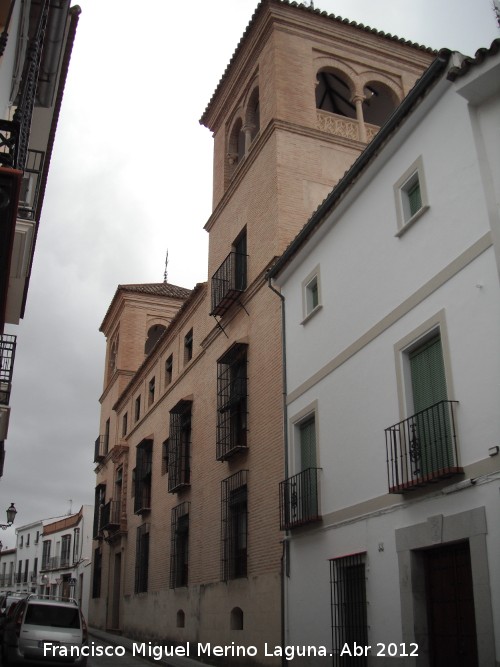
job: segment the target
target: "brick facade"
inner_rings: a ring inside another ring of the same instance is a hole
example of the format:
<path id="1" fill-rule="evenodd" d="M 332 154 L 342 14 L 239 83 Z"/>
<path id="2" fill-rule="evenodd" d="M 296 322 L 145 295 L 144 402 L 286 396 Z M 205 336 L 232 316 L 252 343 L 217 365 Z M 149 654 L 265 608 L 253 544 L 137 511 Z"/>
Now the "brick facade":
<path id="1" fill-rule="evenodd" d="M 281 576 L 282 534 L 279 529 L 278 482 L 284 478 L 283 400 L 280 297 L 268 288 L 265 273 L 366 143 L 318 129 L 315 90 L 317 64 L 348 70 L 355 85 L 377 78 L 387 84 L 399 102 L 432 57 L 427 51 L 341 22 L 313 10 L 272 0 L 260 4 L 201 121 L 214 133 L 214 210 L 205 227 L 209 233 L 208 284 L 198 284 L 190 295 L 148 294 L 118 290 L 101 328 L 108 341 L 100 434 L 110 419 L 110 448 L 96 467 L 96 486 L 105 489 L 104 501 L 121 501 L 120 521 L 98 529 L 94 546 L 101 563 L 100 582 L 91 600 L 90 622 L 97 627 L 120 629 L 125 635 L 167 642 L 254 645 L 259 648 L 256 664 L 278 664 L 279 658 L 263 658 L 264 641 L 273 646 L 281 644 Z M 235 344 L 245 351 L 245 446 L 217 460 L 217 424 L 226 409 L 218 403 L 217 373 Z M 246 523 L 238 523 L 238 534 L 247 529 L 245 575 L 221 577 L 225 512 L 221 497 L 224 480 L 241 471 L 246 471 Z M 190 483 L 169 493 L 171 455 L 166 463 L 164 441 L 172 439 L 170 413 L 188 404 L 191 411 Z M 212 278 L 234 250 L 242 234 L 246 234 L 246 282 L 235 303 L 214 313 Z M 187 585 L 172 587 L 172 509 L 189 502 L 189 549 Z M 134 492 L 138 490 L 137 447 L 152 441 L 151 466 L 144 478 L 151 489 L 150 506 L 136 514 Z M 147 591 L 137 593 L 138 535 L 144 531 L 148 536 Z M 157 323 L 169 326 L 148 357 L 143 353 L 148 330 Z M 192 359 L 186 358 L 186 341 L 192 330 Z M 135 420 L 136 401 L 140 397 L 141 412 Z M 173 360 L 170 380 L 166 362 Z"/>

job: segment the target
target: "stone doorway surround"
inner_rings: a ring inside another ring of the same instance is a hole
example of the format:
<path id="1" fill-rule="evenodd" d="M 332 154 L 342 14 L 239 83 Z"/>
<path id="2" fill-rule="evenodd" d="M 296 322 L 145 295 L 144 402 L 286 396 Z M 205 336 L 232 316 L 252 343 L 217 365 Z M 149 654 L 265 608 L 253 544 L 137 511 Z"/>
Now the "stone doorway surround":
<path id="1" fill-rule="evenodd" d="M 427 621 L 427 610 L 425 589 L 424 560 L 421 550 L 464 540 L 468 540 L 470 548 L 479 663 L 483 667 L 495 667 L 495 645 L 486 539 L 487 531 L 485 507 L 480 507 L 448 516 L 441 515 L 431 516 L 424 522 L 395 530 L 399 571 L 402 629 L 402 640 L 407 643 L 415 642 L 419 645 L 418 657 L 413 659 L 413 664 L 419 667 L 428 667 L 430 663 Z"/>

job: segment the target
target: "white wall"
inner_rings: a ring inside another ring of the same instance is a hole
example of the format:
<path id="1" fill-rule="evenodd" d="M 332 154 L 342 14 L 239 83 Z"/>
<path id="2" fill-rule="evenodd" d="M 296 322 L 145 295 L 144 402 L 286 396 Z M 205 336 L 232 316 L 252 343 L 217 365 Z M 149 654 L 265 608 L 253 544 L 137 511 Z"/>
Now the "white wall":
<path id="1" fill-rule="evenodd" d="M 500 245 L 499 203 L 500 181 L 500 99 L 483 97 L 479 108 L 468 106 L 467 77 L 456 84 L 440 83 L 414 114 L 412 132 L 404 128 L 361 178 L 324 227 L 277 279 L 285 296 L 288 410 L 289 424 L 309 406 L 316 405 L 322 525 L 290 532 L 291 577 L 287 581 L 287 643 L 331 646 L 329 559 L 366 551 L 369 638 L 373 642 L 402 642 L 403 636 L 396 530 L 419 525 L 436 515 L 452 516 L 484 507 L 487 526 L 487 541 L 493 626 L 500 629 L 499 503 L 500 457 L 488 457 L 488 449 L 500 443 L 500 300 L 499 277 Z M 402 360 L 396 346 L 428 321 L 439 321 L 449 363 L 447 367 L 448 398 L 459 401 L 456 409 L 460 466 L 487 470 L 475 483 L 447 494 L 451 487 L 431 487 L 412 495 L 389 495 L 384 430 L 401 420 L 402 399 L 398 392 L 397 369 Z M 393 185 L 420 155 L 423 163 L 430 208 L 398 238 Z M 303 323 L 302 282 L 319 265 L 322 307 Z M 293 425 L 289 427 L 290 476 L 299 471 L 294 459 Z M 500 657 L 500 634 L 496 631 L 496 657 Z"/>

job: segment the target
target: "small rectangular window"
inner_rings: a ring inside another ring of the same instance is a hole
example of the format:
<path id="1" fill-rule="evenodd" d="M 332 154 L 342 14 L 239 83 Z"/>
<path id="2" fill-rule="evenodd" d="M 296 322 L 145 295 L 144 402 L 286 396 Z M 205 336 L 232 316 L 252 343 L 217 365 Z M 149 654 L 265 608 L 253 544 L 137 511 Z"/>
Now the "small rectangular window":
<path id="1" fill-rule="evenodd" d="M 167 386 L 172 382 L 173 372 L 173 356 L 171 353 L 167 359 L 165 363 L 165 386 Z"/>
<path id="2" fill-rule="evenodd" d="M 123 437 L 127 435 L 128 425 L 128 412 L 127 412 L 123 415 L 122 422 L 122 435 Z"/>
<path id="3" fill-rule="evenodd" d="M 394 186 L 398 229 L 397 236 L 401 234 L 419 218 L 429 207 L 424 177 L 423 164 L 422 158 L 420 156 L 406 171 Z"/>
<path id="4" fill-rule="evenodd" d="M 155 396 L 155 377 L 154 377 L 149 381 L 148 390 L 148 406 L 150 406 L 153 404 Z"/>
<path id="5" fill-rule="evenodd" d="M 319 266 L 316 266 L 302 282 L 303 302 L 303 323 L 310 318 L 315 312 L 321 308 L 321 294 L 320 273 Z"/>
<path id="6" fill-rule="evenodd" d="M 135 415 L 134 413 L 135 418 L 135 422 L 139 421 L 140 417 L 141 409 L 141 398 L 139 395 L 135 400 Z"/>
<path id="7" fill-rule="evenodd" d="M 193 353 L 193 329 L 190 329 L 186 335 L 184 341 L 184 363 L 186 363 L 192 359 Z"/>

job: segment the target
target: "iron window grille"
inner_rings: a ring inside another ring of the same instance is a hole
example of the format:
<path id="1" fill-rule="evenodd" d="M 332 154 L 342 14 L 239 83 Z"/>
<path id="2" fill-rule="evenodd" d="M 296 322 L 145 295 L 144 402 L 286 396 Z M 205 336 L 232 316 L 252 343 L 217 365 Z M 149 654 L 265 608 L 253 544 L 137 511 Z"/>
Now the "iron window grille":
<path id="1" fill-rule="evenodd" d="M 92 598 L 99 598 L 101 593 L 102 565 L 102 552 L 100 546 L 94 550 L 93 567 L 92 594 Z"/>
<path id="2" fill-rule="evenodd" d="M 151 489 L 152 467 L 152 455 L 153 441 L 149 439 L 143 441 L 136 447 L 136 464 L 134 504 L 134 513 L 140 514 L 151 510 Z"/>
<path id="3" fill-rule="evenodd" d="M 320 520 L 318 497 L 319 483 L 318 478 L 319 468 L 307 468 L 301 472 L 281 482 L 279 491 L 280 503 L 280 530 L 287 530 Z"/>
<path id="4" fill-rule="evenodd" d="M 390 427 L 385 429 L 388 484 L 390 493 L 402 493 L 441 479 L 448 478 L 464 472 L 457 464 L 458 459 L 455 408 L 457 401 L 443 400 Z"/>
<path id="5" fill-rule="evenodd" d="M 100 484 L 96 486 L 95 493 L 94 513 L 93 532 L 93 538 L 97 539 L 101 537 L 100 533 L 102 529 L 101 520 L 101 515 L 105 502 L 106 488 L 106 484 Z"/>
<path id="6" fill-rule="evenodd" d="M 108 453 L 109 447 L 109 434 L 100 435 L 96 438 L 94 452 L 94 462 L 99 463 L 103 461 L 106 457 Z"/>
<path id="7" fill-rule="evenodd" d="M 248 515 L 247 498 L 247 470 L 242 470 L 221 481 L 221 580 L 226 581 L 247 576 Z"/>
<path id="8" fill-rule="evenodd" d="M 147 592 L 148 588 L 148 577 L 149 555 L 149 524 L 145 523 L 137 528 L 136 541 L 136 552 L 135 575 L 135 593 Z"/>
<path id="9" fill-rule="evenodd" d="M 13 335 L 7 334 L 0 334 L 0 405 L 9 405 L 15 356 L 17 338 Z"/>
<path id="10" fill-rule="evenodd" d="M 220 461 L 224 461 L 235 453 L 247 448 L 247 387 L 248 383 L 247 372 L 247 344 L 235 344 L 230 349 L 217 363 L 217 387 L 218 405 L 216 443 L 216 458 Z"/>
<path id="11" fill-rule="evenodd" d="M 345 664 L 363 666 L 367 666 L 367 656 L 341 656 L 342 648 L 347 644 L 351 650 L 355 643 L 365 648 L 368 644 L 367 605 L 366 592 L 365 553 L 359 553 L 330 560 L 330 580 L 332 631 L 332 654 L 334 667 L 339 667 Z"/>
<path id="12" fill-rule="evenodd" d="M 191 438 L 191 421 L 192 401 L 182 400 L 170 411 L 170 430 L 168 442 L 168 491 L 172 493 L 178 491 L 182 488 L 190 485 L 190 460 Z"/>
<path id="13" fill-rule="evenodd" d="M 246 243 L 244 251 L 231 251 L 211 278 L 211 316 L 220 316 L 224 314 L 234 302 L 238 300 L 242 292 L 246 289 L 247 283 L 247 266 Z"/>
<path id="14" fill-rule="evenodd" d="M 167 438 L 162 444 L 162 465 L 161 474 L 164 475 L 168 473 L 168 463 L 169 443 L 169 439 Z"/>
<path id="15" fill-rule="evenodd" d="M 110 500 L 102 507 L 101 520 L 101 526 L 102 530 L 117 530 L 120 526 L 120 501 L 116 500 Z"/>
<path id="16" fill-rule="evenodd" d="M 171 542 L 170 565 L 170 588 L 184 587 L 188 585 L 189 559 L 189 516 L 190 502 L 184 502 L 171 509 Z"/>

